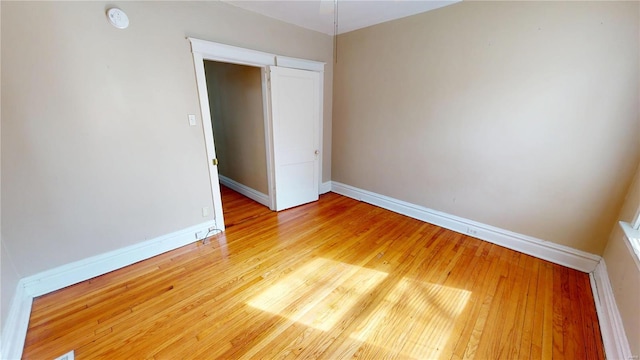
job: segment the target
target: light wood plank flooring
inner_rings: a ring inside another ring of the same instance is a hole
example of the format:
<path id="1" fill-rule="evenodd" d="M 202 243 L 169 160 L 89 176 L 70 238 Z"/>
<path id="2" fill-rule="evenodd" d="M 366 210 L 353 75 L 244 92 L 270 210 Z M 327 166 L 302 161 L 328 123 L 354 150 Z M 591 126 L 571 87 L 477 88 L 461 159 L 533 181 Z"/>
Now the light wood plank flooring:
<path id="1" fill-rule="evenodd" d="M 367 359 L 529 359 L 604 359 L 603 350 L 588 275 L 331 193 L 321 196 L 320 201 L 276 214 L 226 188 L 222 190 L 228 228 L 225 234 L 214 236 L 206 244 L 195 243 L 105 275 L 35 299 L 23 357 L 30 359 L 52 359 L 74 348 L 77 359 L 196 359 L 311 358 L 340 359 L 357 357 Z"/>

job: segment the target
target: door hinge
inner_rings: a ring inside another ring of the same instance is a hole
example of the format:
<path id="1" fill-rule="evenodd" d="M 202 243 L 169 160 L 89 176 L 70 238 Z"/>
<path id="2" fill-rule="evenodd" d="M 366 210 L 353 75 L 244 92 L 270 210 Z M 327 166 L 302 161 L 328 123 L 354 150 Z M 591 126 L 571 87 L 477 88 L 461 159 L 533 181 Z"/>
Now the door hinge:
<path id="1" fill-rule="evenodd" d="M 218 160 L 217 158 L 213 158 L 212 161 L 212 165 L 217 166 L 218 164 Z"/>

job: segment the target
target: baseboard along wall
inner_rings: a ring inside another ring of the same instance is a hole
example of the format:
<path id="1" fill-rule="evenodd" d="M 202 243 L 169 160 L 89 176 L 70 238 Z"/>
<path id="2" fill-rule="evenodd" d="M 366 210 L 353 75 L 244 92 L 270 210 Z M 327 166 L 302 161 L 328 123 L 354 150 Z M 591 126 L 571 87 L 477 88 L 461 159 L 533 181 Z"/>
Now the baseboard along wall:
<path id="1" fill-rule="evenodd" d="M 337 182 L 332 182 L 332 191 L 376 206 L 483 240 L 529 255 L 584 272 L 589 274 L 605 350 L 606 357 L 610 359 L 633 359 L 617 305 L 613 293 L 609 277 L 606 271 L 604 260 L 599 256 L 561 245 L 473 221 L 420 206 Z"/>
<path id="2" fill-rule="evenodd" d="M 31 296 L 25 292 L 23 280 L 18 282 L 15 294 L 11 302 L 10 309 L 6 321 L 3 325 L 1 342 L 0 358 L 10 360 L 21 358 L 29 322 L 32 304 L 33 300 L 33 296 Z"/>
<path id="3" fill-rule="evenodd" d="M 270 206 L 270 200 L 268 195 L 242 184 L 223 175 L 219 175 L 219 179 L 221 184 L 261 204 L 268 207 Z"/>
<path id="4" fill-rule="evenodd" d="M 320 186 L 319 190 L 319 194 L 324 194 L 330 192 L 332 189 L 332 182 L 330 181 L 326 181 L 328 182 L 323 182 Z"/>
<path id="5" fill-rule="evenodd" d="M 331 191 L 423 221 L 474 237 L 561 265 L 589 273 L 607 358 L 630 359 L 631 354 L 604 262 L 599 256 L 531 237 L 469 220 L 337 182 L 324 182 L 319 189 L 321 193 Z M 65 265 L 24 278 L 20 280 L 2 333 L 1 359 L 20 359 L 24 345 L 33 298 L 118 269 L 188 244 L 198 240 L 197 236 L 206 234 L 210 228 L 215 228 L 215 221 L 209 221 L 127 247 Z M 221 176 L 221 183 L 260 203 L 265 204 L 252 196 L 268 201 L 268 196 Z M 250 196 L 234 188 L 235 186 L 252 195 Z"/>
<path id="6" fill-rule="evenodd" d="M 594 271 L 590 275 L 591 286 L 598 316 L 599 323 L 606 355 L 608 359 L 634 359 L 629 344 L 621 317 L 615 299 L 604 259 L 602 259 L 599 263 Z"/>
<path id="7" fill-rule="evenodd" d="M 216 223 L 212 220 L 123 248 L 74 262 L 21 279 L 18 283 L 5 325 L 3 323 L 1 354 L 1 359 L 20 359 L 23 350 L 33 298 L 58 290 L 63 288 L 107 273 L 200 240 L 212 229 L 216 229 Z"/>
<path id="8" fill-rule="evenodd" d="M 592 272 L 600 261 L 600 256 L 514 232 L 459 217 L 365 190 L 337 182 L 332 182 L 332 191 L 376 206 L 461 233 L 542 259 L 587 273 Z"/>

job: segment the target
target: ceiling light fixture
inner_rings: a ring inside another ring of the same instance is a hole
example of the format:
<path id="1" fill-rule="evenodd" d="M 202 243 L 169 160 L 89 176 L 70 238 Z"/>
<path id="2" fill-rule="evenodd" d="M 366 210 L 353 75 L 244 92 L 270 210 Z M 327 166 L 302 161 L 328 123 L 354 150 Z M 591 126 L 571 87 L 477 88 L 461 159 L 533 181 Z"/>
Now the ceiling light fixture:
<path id="1" fill-rule="evenodd" d="M 125 12 L 120 9 L 116 8 L 111 8 L 107 10 L 106 14 L 109 21 L 113 26 L 119 29 L 126 29 L 129 25 L 129 21 L 128 17 Z"/>

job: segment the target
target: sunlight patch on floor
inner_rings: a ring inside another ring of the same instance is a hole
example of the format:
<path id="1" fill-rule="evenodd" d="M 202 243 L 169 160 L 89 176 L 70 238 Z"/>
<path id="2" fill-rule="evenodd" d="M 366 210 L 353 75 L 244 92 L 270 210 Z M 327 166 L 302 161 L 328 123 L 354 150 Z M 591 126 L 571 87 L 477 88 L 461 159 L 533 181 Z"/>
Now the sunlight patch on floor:
<path id="1" fill-rule="evenodd" d="M 404 358 L 423 359 L 436 359 L 446 344 L 457 318 L 464 309 L 471 295 L 469 291 L 403 278 L 375 309 L 370 314 L 357 331 L 351 334 L 351 338 L 383 348 Z"/>
<path id="2" fill-rule="evenodd" d="M 355 306 L 363 295 L 369 292 L 386 277 L 387 273 L 323 258 L 317 258 L 307 263 L 300 268 L 287 275 L 261 294 L 249 301 L 248 305 L 324 331 L 331 329 L 351 309 Z"/>

